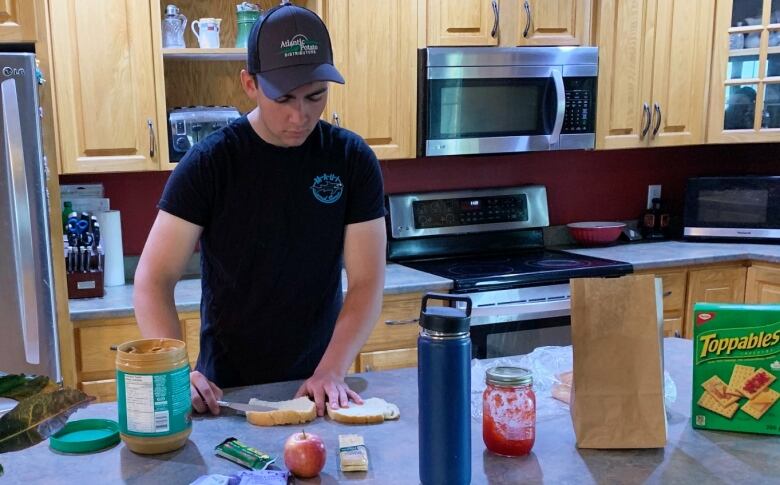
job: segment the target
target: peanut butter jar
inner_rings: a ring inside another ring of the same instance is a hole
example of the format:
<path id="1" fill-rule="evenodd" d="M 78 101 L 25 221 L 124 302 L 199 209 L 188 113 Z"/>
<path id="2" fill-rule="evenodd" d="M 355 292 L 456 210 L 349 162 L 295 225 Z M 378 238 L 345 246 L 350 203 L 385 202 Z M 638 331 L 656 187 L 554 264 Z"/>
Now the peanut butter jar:
<path id="1" fill-rule="evenodd" d="M 157 338 L 131 341 L 118 345 L 116 359 L 117 400 L 120 436 L 130 450 L 140 454 L 157 454 L 176 450 L 185 444 L 191 432 L 190 368 L 185 343 L 177 339 Z"/>

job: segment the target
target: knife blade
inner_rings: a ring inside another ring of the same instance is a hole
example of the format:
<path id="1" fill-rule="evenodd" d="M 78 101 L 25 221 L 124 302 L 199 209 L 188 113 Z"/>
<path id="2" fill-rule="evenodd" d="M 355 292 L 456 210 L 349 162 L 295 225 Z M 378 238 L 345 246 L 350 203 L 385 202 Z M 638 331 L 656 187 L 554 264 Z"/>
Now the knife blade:
<path id="1" fill-rule="evenodd" d="M 278 408 L 268 407 L 269 406 L 252 405 L 245 403 L 239 403 L 223 401 L 216 401 L 220 406 L 229 408 L 246 413 L 247 412 L 263 412 L 274 411 Z"/>

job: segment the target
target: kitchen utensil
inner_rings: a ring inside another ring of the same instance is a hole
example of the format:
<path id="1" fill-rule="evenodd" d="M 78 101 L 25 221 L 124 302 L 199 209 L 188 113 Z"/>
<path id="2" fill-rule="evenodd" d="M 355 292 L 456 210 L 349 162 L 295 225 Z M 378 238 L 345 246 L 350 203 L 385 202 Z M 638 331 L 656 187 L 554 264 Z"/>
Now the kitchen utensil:
<path id="1" fill-rule="evenodd" d="M 243 2 L 243 3 L 236 5 L 237 27 L 237 31 L 235 47 L 240 48 L 247 48 L 247 41 L 253 25 L 260 16 L 260 8 L 255 4 L 248 2 Z"/>
<path id="2" fill-rule="evenodd" d="M 618 222 L 580 222 L 567 224 L 567 228 L 574 239 L 581 244 L 588 246 L 608 244 L 615 241 L 620 235 L 626 224 Z"/>
<path id="3" fill-rule="evenodd" d="M 239 403 L 223 401 L 217 401 L 220 407 L 225 407 L 229 408 L 246 413 L 247 412 L 265 412 L 277 410 L 276 408 L 258 405 L 252 405 L 244 403 Z"/>
<path id="4" fill-rule="evenodd" d="M 198 40 L 200 48 L 220 48 L 220 39 L 219 35 L 220 31 L 220 24 L 222 19 L 216 18 L 202 18 L 191 23 L 191 29 Z M 196 24 L 198 28 L 196 31 Z"/>
<path id="5" fill-rule="evenodd" d="M 163 48 L 185 48 L 184 34 L 187 22 L 187 17 L 182 14 L 179 8 L 172 4 L 166 6 L 166 14 L 162 21 Z"/>

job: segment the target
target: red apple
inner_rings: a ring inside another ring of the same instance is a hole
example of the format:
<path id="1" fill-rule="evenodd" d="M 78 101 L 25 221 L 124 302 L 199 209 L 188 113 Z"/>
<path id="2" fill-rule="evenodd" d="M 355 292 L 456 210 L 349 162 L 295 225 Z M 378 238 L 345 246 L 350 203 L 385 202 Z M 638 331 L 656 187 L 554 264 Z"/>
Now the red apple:
<path id="1" fill-rule="evenodd" d="M 326 449 L 323 441 L 317 434 L 303 432 L 297 432 L 288 437 L 284 445 L 284 461 L 286 466 L 296 477 L 303 478 L 310 478 L 318 475 L 324 467 L 326 460 Z"/>

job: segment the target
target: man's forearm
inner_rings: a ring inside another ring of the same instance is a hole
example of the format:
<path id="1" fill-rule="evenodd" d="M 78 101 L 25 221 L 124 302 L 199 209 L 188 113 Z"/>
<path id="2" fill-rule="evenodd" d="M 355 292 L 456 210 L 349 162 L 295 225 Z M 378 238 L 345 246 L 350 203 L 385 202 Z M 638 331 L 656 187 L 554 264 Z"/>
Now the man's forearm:
<path id="1" fill-rule="evenodd" d="M 135 288 L 134 299 L 135 315 L 143 338 L 169 338 L 182 339 L 180 324 L 174 301 L 173 290 L 173 285 L 157 281 L 155 282 L 139 282 Z"/>
<path id="2" fill-rule="evenodd" d="M 376 322 L 381 310 L 382 294 L 378 284 L 372 285 L 357 286 L 349 289 L 335 327 L 333 335 L 324 355 L 318 366 L 318 370 L 329 369 L 345 374 L 368 338 Z"/>

